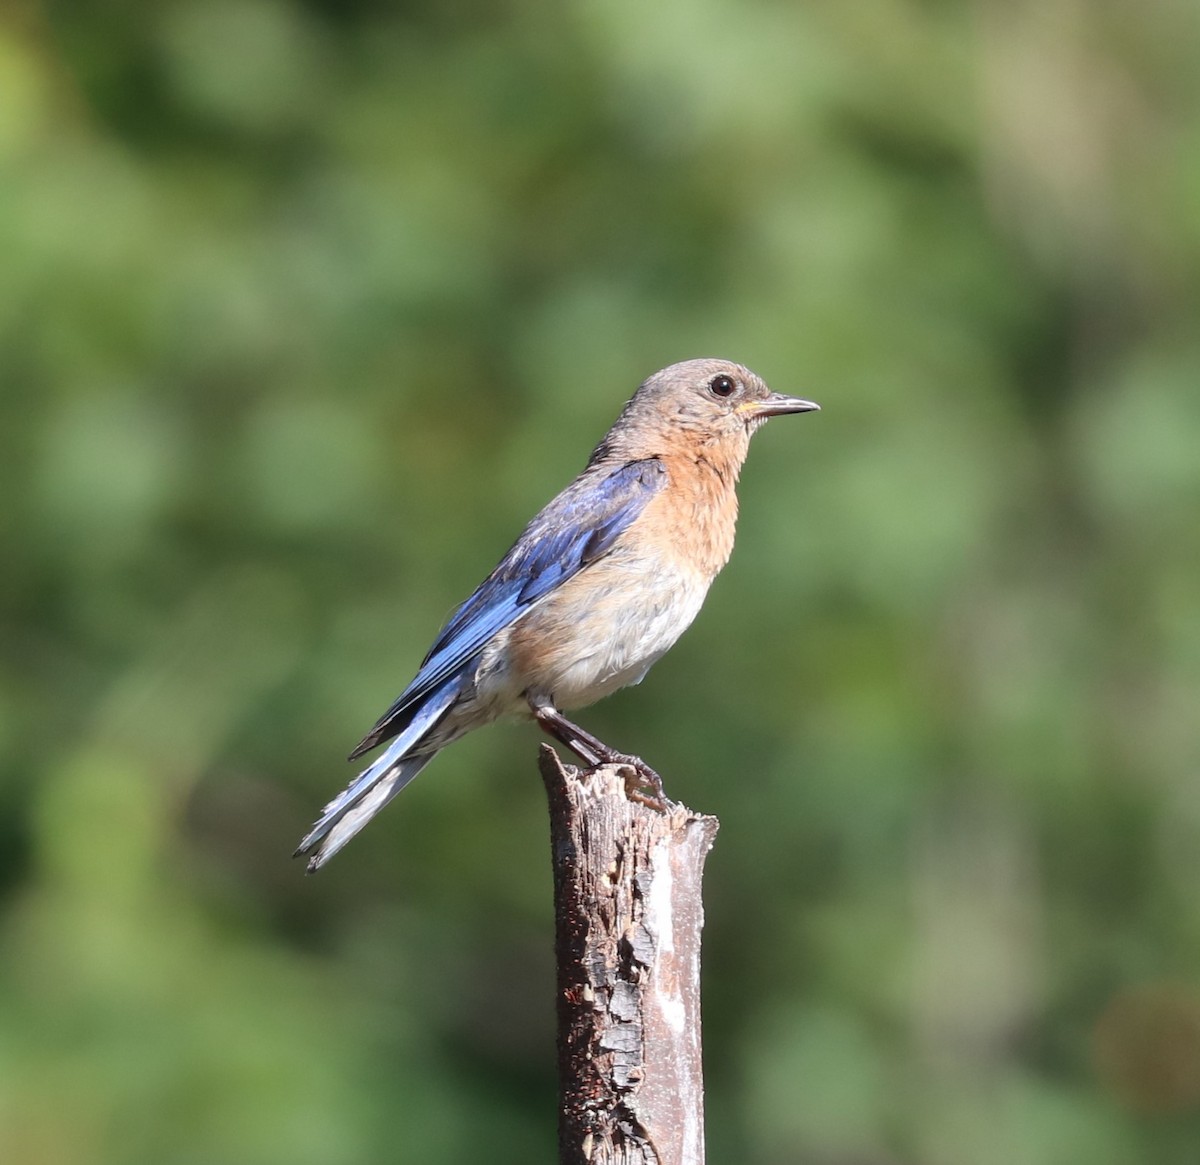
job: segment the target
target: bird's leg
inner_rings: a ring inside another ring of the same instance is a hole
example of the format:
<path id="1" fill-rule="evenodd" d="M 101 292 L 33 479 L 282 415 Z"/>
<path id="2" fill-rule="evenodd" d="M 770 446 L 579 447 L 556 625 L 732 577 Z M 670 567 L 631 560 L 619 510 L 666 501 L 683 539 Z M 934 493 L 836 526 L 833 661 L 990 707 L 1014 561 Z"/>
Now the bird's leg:
<path id="1" fill-rule="evenodd" d="M 546 733 L 559 741 L 589 765 L 612 764 L 623 766 L 633 770 L 635 777 L 625 783 L 628 798 L 663 812 L 669 812 L 674 805 L 666 796 L 661 777 L 639 757 L 618 752 L 578 725 L 568 719 L 549 703 L 530 701 L 535 720 Z M 643 787 L 649 787 L 650 794 L 641 791 Z"/>

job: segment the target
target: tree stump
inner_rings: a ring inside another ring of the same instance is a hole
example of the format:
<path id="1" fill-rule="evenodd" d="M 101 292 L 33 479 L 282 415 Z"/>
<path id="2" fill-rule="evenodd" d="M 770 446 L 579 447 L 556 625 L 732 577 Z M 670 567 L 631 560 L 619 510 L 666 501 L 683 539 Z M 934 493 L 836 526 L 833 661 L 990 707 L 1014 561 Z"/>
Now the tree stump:
<path id="1" fill-rule="evenodd" d="M 704 863 L 718 828 L 717 820 L 676 805 L 668 814 L 630 799 L 626 792 L 627 769 L 615 764 L 585 770 L 563 765 L 552 748 L 544 745 L 538 761 L 549 799 L 555 888 L 561 1165 L 704 1165 L 700 1004 L 700 937 L 703 920 L 701 884 Z"/>

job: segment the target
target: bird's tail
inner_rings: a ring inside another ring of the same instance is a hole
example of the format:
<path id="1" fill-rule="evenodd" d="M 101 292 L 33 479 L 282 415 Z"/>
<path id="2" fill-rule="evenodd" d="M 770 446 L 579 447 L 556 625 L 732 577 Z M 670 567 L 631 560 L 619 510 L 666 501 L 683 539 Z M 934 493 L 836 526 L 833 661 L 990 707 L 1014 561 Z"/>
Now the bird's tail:
<path id="1" fill-rule="evenodd" d="M 449 709 L 460 691 L 456 676 L 454 682 L 445 684 L 426 700 L 410 723 L 381 755 L 355 778 L 346 789 L 326 805 L 320 818 L 301 842 L 294 856 L 309 855 L 308 872 L 315 872 L 350 840 L 432 760 L 446 740 L 440 740 L 434 747 L 425 739 Z"/>
<path id="2" fill-rule="evenodd" d="M 390 748 L 356 779 L 353 785 L 327 805 L 322 816 L 300 843 L 295 856 L 309 855 L 308 872 L 315 872 L 350 840 L 433 759 L 437 752 L 393 758 Z M 358 784 L 363 784 L 363 790 L 355 797 L 347 797 Z"/>

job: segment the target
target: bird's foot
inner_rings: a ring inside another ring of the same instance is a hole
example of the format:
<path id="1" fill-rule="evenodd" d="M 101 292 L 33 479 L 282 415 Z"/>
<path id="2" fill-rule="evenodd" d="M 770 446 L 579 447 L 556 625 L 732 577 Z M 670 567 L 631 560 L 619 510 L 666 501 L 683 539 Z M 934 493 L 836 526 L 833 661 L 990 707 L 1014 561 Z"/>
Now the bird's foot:
<path id="1" fill-rule="evenodd" d="M 631 800 L 663 813 L 670 813 L 676 806 L 666 795 L 662 780 L 659 774 L 638 757 L 625 754 L 613 754 L 606 762 L 625 767 L 625 790 L 627 798 Z"/>
<path id="2" fill-rule="evenodd" d="M 623 767 L 627 770 L 625 782 L 626 794 L 629 799 L 664 813 L 670 812 L 676 806 L 667 798 L 660 775 L 638 757 L 616 751 L 579 726 L 568 720 L 551 705 L 531 702 L 534 718 L 544 730 L 569 748 L 587 764 L 593 767 L 604 764 L 611 764 Z"/>

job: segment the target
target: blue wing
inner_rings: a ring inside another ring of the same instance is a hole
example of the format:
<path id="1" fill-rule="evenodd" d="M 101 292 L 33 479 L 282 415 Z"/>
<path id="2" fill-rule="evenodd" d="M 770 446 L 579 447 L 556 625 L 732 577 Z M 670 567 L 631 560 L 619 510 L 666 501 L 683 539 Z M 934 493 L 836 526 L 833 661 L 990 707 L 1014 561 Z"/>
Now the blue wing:
<path id="1" fill-rule="evenodd" d="M 459 669 L 472 662 L 496 633 L 513 623 L 537 601 L 604 554 L 666 484 L 666 468 L 653 458 L 625 464 L 610 471 L 587 471 L 538 514 L 488 578 L 449 618 L 412 682 L 353 751 L 351 760 L 402 731 L 412 717 L 419 702 Z"/>

